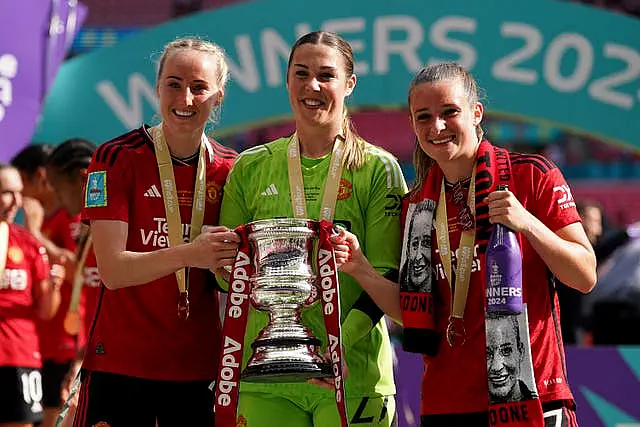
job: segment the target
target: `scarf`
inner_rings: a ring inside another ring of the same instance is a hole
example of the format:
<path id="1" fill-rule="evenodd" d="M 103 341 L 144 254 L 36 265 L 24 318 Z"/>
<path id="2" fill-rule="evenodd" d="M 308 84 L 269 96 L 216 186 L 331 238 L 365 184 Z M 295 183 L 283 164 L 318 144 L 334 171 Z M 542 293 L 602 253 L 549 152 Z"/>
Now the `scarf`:
<path id="1" fill-rule="evenodd" d="M 403 347 L 405 351 L 419 353 L 432 357 L 436 355 L 441 339 L 435 324 L 434 294 L 436 290 L 437 276 L 432 262 L 433 250 L 432 234 L 437 206 L 444 177 L 441 169 L 434 163 L 420 190 L 403 201 L 403 245 L 401 262 L 400 287 L 401 309 L 403 324 Z M 544 423 L 541 405 L 536 389 L 532 363 L 526 306 L 520 315 L 485 315 L 486 337 L 487 342 L 500 323 L 512 326 L 517 339 L 510 349 L 515 351 L 517 366 L 501 370 L 497 378 L 498 385 L 514 383 L 509 395 L 497 397 L 490 393 L 488 414 L 490 426 L 543 427 Z M 488 206 L 484 201 L 485 197 L 496 189 L 498 185 L 507 184 L 513 193 L 515 189 L 512 177 L 509 155 L 506 150 L 492 145 L 487 141 L 481 141 L 478 150 L 474 181 L 471 185 L 475 195 L 475 242 L 485 247 L 494 228 L 489 221 Z M 464 345 L 464 318 L 460 318 L 453 329 L 459 345 Z M 495 373 L 495 366 L 490 366 L 491 359 L 487 350 L 487 370 Z M 495 384 L 488 384 L 488 390 L 496 390 Z M 506 360 L 509 349 L 499 356 Z M 449 326 L 453 326 L 453 318 Z"/>

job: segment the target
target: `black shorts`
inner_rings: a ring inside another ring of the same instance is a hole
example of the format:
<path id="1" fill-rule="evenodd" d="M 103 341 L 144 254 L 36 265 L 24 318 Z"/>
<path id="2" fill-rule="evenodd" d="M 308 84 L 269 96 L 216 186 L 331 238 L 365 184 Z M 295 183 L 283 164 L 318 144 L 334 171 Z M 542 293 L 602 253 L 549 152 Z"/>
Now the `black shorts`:
<path id="1" fill-rule="evenodd" d="M 421 416 L 421 427 L 469 427 L 467 426 L 489 427 L 488 415 L 485 411 L 478 413 L 439 415 L 425 415 Z M 578 427 L 577 420 L 574 409 L 565 407 L 563 401 L 551 401 L 543 404 L 545 427 Z"/>
<path id="2" fill-rule="evenodd" d="M 35 368 L 23 368 L 19 367 L 1 366 L 0 371 L 0 423 L 36 423 L 42 421 L 43 417 L 42 394 L 42 380 L 40 370 Z"/>
<path id="3" fill-rule="evenodd" d="M 214 393 L 210 388 L 211 380 L 182 382 L 149 380 L 109 373 L 85 371 L 83 370 L 81 376 L 81 385 L 78 406 L 73 427 L 91 427 L 95 425 L 107 425 L 111 427 L 155 427 L 157 422 L 158 427 L 176 427 L 189 426 L 214 427 L 213 405 Z"/>
<path id="4" fill-rule="evenodd" d="M 64 362 L 58 362 L 51 360 L 44 360 L 42 369 L 43 391 L 43 406 L 46 408 L 58 408 L 62 406 L 61 393 L 62 384 L 66 375 L 69 371 L 71 367 L 72 361 Z"/>

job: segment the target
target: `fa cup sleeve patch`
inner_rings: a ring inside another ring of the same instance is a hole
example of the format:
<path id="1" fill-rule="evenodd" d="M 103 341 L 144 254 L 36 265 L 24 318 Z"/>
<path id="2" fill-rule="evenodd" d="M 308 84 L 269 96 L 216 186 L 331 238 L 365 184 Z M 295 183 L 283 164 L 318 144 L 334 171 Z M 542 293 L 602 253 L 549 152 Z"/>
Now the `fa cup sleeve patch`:
<path id="1" fill-rule="evenodd" d="M 90 173 L 89 173 L 86 186 L 85 197 L 85 208 L 102 207 L 107 207 L 107 188 L 106 184 L 107 176 L 107 171 L 95 171 Z"/>

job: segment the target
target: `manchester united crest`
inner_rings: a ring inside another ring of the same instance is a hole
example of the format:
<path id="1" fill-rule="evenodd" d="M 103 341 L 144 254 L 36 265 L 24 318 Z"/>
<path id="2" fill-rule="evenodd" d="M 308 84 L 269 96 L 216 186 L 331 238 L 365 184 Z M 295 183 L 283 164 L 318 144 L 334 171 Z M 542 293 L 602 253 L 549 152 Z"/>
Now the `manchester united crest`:
<path id="1" fill-rule="evenodd" d="M 19 263 L 24 259 L 24 255 L 22 250 L 18 247 L 10 247 L 8 250 L 7 255 L 8 259 L 15 263 Z"/>
<path id="2" fill-rule="evenodd" d="M 337 198 L 338 200 L 342 200 L 346 199 L 350 197 L 352 193 L 352 183 L 347 180 L 343 178 L 341 178 L 339 186 Z"/>
<path id="3" fill-rule="evenodd" d="M 206 202 L 211 204 L 216 203 L 220 201 L 221 191 L 221 187 L 218 183 L 214 182 L 209 182 L 207 183 L 206 192 Z"/>

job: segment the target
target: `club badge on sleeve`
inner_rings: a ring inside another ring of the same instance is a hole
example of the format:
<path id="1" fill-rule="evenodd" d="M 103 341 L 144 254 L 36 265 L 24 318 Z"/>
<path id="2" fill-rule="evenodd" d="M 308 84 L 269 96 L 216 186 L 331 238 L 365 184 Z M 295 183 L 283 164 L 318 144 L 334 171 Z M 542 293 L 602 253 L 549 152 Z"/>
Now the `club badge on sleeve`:
<path id="1" fill-rule="evenodd" d="M 88 176 L 85 194 L 85 208 L 99 207 L 103 207 L 107 206 L 107 189 L 106 185 L 107 175 L 107 171 L 93 171 Z"/>

